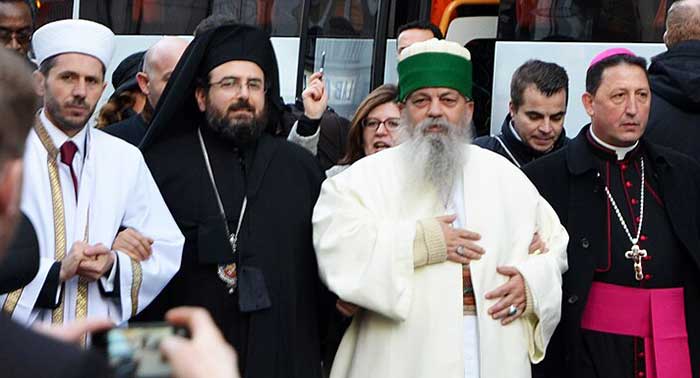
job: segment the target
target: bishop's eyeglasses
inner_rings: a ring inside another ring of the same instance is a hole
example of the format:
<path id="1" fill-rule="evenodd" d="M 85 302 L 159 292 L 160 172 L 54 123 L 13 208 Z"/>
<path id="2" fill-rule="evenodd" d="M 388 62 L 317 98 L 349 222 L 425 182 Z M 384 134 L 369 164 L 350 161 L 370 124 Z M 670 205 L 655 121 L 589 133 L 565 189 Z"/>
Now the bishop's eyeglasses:
<path id="1" fill-rule="evenodd" d="M 230 77 L 225 77 L 220 80 L 216 82 L 212 82 L 208 83 L 210 87 L 219 87 L 223 91 L 229 92 L 233 94 L 240 94 L 244 85 L 250 94 L 257 94 L 266 92 L 267 90 L 262 80 L 258 79 L 249 79 L 244 83 L 240 78 Z"/>

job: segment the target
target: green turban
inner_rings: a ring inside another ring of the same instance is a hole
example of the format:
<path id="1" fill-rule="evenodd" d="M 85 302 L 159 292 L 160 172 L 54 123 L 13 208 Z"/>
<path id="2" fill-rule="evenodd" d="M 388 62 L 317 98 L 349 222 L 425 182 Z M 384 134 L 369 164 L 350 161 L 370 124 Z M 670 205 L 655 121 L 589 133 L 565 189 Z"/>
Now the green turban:
<path id="1" fill-rule="evenodd" d="M 426 41 L 415 43 L 403 50 L 399 57 L 398 69 L 399 85 L 399 101 L 404 102 L 407 96 L 416 90 L 429 87 L 441 87 L 452 88 L 468 98 L 472 99 L 472 67 L 470 51 L 455 42 L 443 40 L 431 39 Z"/>

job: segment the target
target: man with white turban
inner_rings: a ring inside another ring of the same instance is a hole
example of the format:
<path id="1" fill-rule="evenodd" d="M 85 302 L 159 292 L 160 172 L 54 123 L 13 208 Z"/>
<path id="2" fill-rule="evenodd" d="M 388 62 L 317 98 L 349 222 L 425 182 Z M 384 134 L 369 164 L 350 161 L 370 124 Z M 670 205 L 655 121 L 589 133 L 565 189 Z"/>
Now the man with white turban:
<path id="1" fill-rule="evenodd" d="M 129 144 L 90 127 L 87 123 L 105 87 L 104 75 L 114 49 L 114 35 L 107 27 L 87 20 L 63 20 L 47 24 L 35 32 L 32 42 L 39 68 L 34 74 L 38 90 L 44 104 L 29 135 L 24 156 L 25 169 L 21 207 L 35 227 L 39 246 L 40 266 L 37 276 L 25 287 L 0 297 L 2 310 L 16 321 L 28 325 L 38 322 L 61 324 L 88 317 L 108 317 L 117 323 L 124 322 L 141 310 L 156 296 L 179 269 L 184 239 L 165 204 L 140 152 Z M 153 240 L 151 256 L 131 255 L 109 248 L 121 227 L 131 227 Z"/>
<path id="2" fill-rule="evenodd" d="M 530 377 L 530 362 L 540 362 L 560 316 L 562 274 L 567 268 L 565 249 L 569 238 L 551 207 L 518 169 L 501 156 L 469 144 L 469 126 L 473 112 L 470 52 L 456 43 L 432 39 L 406 48 L 399 57 L 399 100 L 402 110 L 402 128 L 405 140 L 401 145 L 361 159 L 345 171 L 325 181 L 313 215 L 313 236 L 321 278 L 340 299 L 360 307 L 342 340 L 332 368 L 331 378 L 383 377 L 388 378 Z M 549 249 L 527 253 L 535 231 Z"/>

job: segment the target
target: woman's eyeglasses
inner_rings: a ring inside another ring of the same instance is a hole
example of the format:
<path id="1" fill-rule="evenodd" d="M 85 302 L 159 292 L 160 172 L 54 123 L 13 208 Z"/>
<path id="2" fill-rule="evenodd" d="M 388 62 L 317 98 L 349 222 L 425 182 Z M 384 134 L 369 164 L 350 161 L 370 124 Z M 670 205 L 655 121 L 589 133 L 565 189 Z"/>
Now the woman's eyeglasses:
<path id="1" fill-rule="evenodd" d="M 386 129 L 390 130 L 394 130 L 400 126 L 400 118 L 388 118 L 383 121 L 375 118 L 367 118 L 363 120 L 362 125 L 365 128 L 371 129 L 376 131 L 383 123 Z"/>

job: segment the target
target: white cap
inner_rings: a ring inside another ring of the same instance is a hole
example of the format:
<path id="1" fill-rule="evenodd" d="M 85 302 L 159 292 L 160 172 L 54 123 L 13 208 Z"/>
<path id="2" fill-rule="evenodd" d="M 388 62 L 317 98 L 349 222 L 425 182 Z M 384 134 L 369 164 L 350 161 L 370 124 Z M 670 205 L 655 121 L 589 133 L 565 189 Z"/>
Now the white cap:
<path id="1" fill-rule="evenodd" d="M 92 21 L 73 19 L 68 19 L 49 23 L 36 30 L 32 38 L 32 44 L 38 65 L 48 58 L 65 53 L 79 53 L 93 56 L 102 62 L 104 66 L 108 67 L 114 51 L 115 43 L 114 34 L 108 27 Z"/>
<path id="2" fill-rule="evenodd" d="M 405 48 L 397 60 L 402 61 L 410 57 L 418 54 L 431 52 L 446 53 L 459 56 L 471 62 L 471 55 L 468 49 L 455 42 L 442 39 L 440 40 L 433 38 L 428 40 L 414 43 Z"/>

